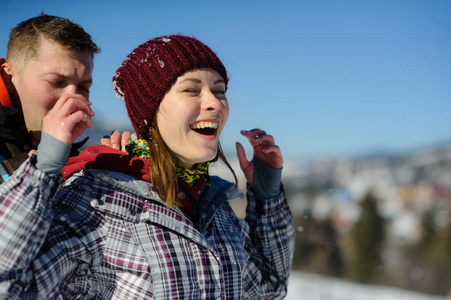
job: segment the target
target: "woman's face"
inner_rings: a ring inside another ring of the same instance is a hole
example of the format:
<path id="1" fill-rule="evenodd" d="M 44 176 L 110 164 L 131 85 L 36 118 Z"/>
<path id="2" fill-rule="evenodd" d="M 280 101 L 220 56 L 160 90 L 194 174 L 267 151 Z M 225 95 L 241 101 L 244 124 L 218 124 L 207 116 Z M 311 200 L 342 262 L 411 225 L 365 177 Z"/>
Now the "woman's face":
<path id="1" fill-rule="evenodd" d="M 207 68 L 202 68 L 189 71 L 180 76 L 165 95 L 157 110 L 156 117 L 157 124 L 160 134 L 172 153 L 178 165 L 190 169 L 194 164 L 213 160 L 217 155 L 219 136 L 226 123 L 229 113 L 228 103 L 225 94 L 225 83 L 223 78 L 214 70 Z"/>

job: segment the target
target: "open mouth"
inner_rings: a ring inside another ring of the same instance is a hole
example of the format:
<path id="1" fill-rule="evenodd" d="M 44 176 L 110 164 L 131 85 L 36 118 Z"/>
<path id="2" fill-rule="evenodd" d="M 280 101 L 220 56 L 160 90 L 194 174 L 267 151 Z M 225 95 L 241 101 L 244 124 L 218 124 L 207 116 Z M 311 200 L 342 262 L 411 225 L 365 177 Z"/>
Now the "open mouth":
<path id="1" fill-rule="evenodd" d="M 190 126 L 191 129 L 200 134 L 203 135 L 211 136 L 216 134 L 218 126 L 219 126 L 219 122 L 213 121 L 200 121 L 202 122 L 197 122 L 191 125 Z"/>

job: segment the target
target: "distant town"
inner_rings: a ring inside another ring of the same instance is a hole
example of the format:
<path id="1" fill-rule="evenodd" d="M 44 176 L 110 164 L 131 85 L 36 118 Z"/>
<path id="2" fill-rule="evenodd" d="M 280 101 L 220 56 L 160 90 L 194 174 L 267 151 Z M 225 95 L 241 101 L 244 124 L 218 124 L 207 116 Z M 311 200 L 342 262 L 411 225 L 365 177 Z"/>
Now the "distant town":
<path id="1" fill-rule="evenodd" d="M 415 242 L 419 237 L 419 223 L 422 215 L 425 211 L 433 209 L 436 214 L 435 222 L 438 227 L 445 227 L 450 223 L 451 203 L 451 145 L 403 155 L 383 155 L 364 158 L 346 159 L 327 159 L 284 167 L 284 184 L 290 188 L 290 205 L 294 215 L 302 215 L 308 208 L 316 219 L 333 218 L 339 231 L 347 231 L 359 216 L 359 208 L 357 204 L 364 196 L 370 190 L 379 201 L 378 206 L 381 214 L 385 219 L 390 221 L 388 231 L 394 237 L 407 242 Z"/>
<path id="2" fill-rule="evenodd" d="M 433 294 L 446 295 L 451 291 L 451 144 L 402 154 L 390 155 L 385 154 L 356 158 L 319 159 L 311 162 L 292 164 L 285 164 L 283 180 L 297 226 L 297 247 L 294 268 L 321 274 L 351 278 L 352 261 L 356 255 L 355 224 L 362 221 L 362 200 L 371 193 L 375 203 L 377 211 L 384 223 L 383 242 L 381 248 L 381 259 L 376 271 L 379 277 L 375 276 L 369 281 L 373 283 L 391 285 Z M 368 240 L 361 243 L 371 242 L 371 235 Z"/>
<path id="3" fill-rule="evenodd" d="M 359 281 L 353 274 L 356 254 L 356 244 L 381 238 L 375 233 L 368 232 L 367 241 L 357 240 L 353 236 L 357 222 L 362 222 L 362 200 L 370 194 L 374 199 L 376 210 L 383 223 L 383 241 L 380 241 L 380 262 L 377 266 L 373 276 L 364 282 L 398 287 L 435 295 L 444 296 L 451 292 L 451 143 L 443 145 L 399 154 L 375 154 L 351 158 L 337 158 L 319 159 L 306 162 L 285 161 L 283 173 L 283 181 L 296 226 L 296 245 L 293 269 L 307 272 Z M 246 201 L 242 200 L 235 200 L 230 202 L 239 217 L 244 217 Z M 231 180 L 230 172 L 218 162 L 211 172 Z M 240 186 L 244 191 L 246 187 L 244 178 L 239 177 Z M 232 165 L 240 176 L 239 164 L 232 160 Z M 364 260 L 369 260 L 372 254 L 363 253 Z"/>

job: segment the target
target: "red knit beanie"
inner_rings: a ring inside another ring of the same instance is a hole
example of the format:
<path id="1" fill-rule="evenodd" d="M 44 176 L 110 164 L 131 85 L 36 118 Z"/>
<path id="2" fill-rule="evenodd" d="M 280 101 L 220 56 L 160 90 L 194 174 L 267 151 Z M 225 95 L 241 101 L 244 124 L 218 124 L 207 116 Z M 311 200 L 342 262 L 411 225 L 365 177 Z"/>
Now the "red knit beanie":
<path id="1" fill-rule="evenodd" d="M 223 78 L 227 87 L 228 78 L 226 70 L 221 61 L 210 48 L 195 38 L 179 35 L 171 35 L 152 39 L 140 45 L 129 54 L 113 76 L 113 86 L 118 96 L 124 99 L 130 120 L 138 137 L 148 138 L 148 129 L 159 105 L 164 96 L 176 79 L 187 71 L 200 68 L 210 68 L 218 72 Z"/>

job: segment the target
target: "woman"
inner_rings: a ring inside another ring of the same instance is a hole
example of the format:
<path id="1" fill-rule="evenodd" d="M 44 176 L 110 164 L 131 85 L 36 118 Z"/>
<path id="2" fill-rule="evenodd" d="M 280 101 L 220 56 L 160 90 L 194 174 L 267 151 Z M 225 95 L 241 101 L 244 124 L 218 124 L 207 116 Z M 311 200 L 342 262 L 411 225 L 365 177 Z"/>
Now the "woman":
<path id="1" fill-rule="evenodd" d="M 284 298 L 293 252 L 294 238 L 293 225 L 280 180 L 282 161 L 281 154 L 272 137 L 261 130 L 242 131 L 254 148 L 254 161 L 247 161 L 243 147 L 237 143 L 239 161 L 248 182 L 247 195 L 248 203 L 246 220 L 239 220 L 227 201 L 243 196 L 235 184 L 208 174 L 209 163 L 221 158 L 232 171 L 220 147 L 219 136 L 226 123 L 229 111 L 226 93 L 228 81 L 226 70 L 214 52 L 198 40 L 190 37 L 175 35 L 152 39 L 133 50 L 118 69 L 113 78 L 114 89 L 124 99 L 136 136 L 127 147 L 129 155 L 104 146 L 87 147 L 78 157 L 70 159 L 62 171 L 64 178 L 59 188 L 60 171 L 67 159 L 66 150 L 84 128 L 92 126 L 90 102 L 74 101 L 57 105 L 44 120 L 43 138 L 37 156 L 32 156 L 10 180 L 0 187 L 0 198 L 3 206 L 0 227 L 6 233 L 1 235 L 0 257 L 9 258 L 0 264 L 0 294 L 18 298 L 107 299 L 275 299 Z"/>

